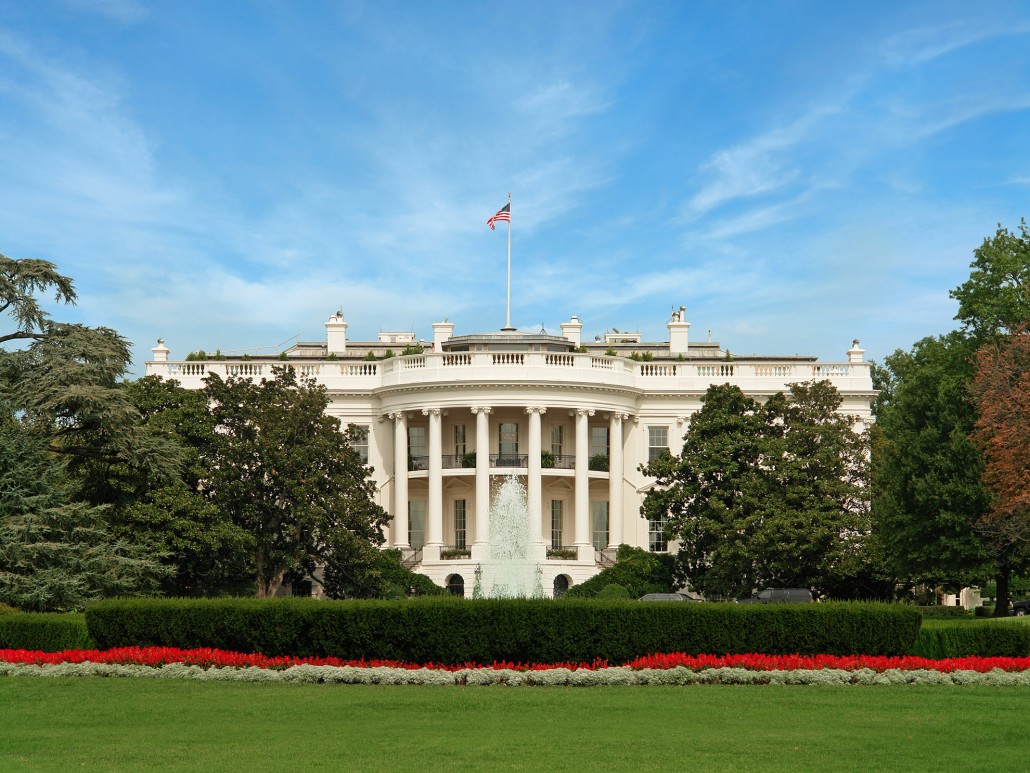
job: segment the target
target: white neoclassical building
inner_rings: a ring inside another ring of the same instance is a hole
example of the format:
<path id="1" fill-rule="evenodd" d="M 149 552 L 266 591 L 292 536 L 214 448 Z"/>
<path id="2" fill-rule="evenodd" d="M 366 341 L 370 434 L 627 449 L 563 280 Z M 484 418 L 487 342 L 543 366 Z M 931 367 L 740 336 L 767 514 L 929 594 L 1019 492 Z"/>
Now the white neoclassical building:
<path id="1" fill-rule="evenodd" d="M 393 515 L 387 545 L 401 549 L 409 566 L 457 592 L 471 596 L 475 569 L 487 558 L 491 488 L 506 474 L 520 475 L 527 490 L 531 561 L 539 563 L 544 591 L 562 591 L 590 577 L 612 562 L 617 545 L 625 543 L 657 551 L 668 550 L 661 524 L 644 521 L 638 509 L 652 482 L 638 468 L 665 448 L 678 452 L 690 419 L 710 385 L 731 382 L 758 399 L 786 390 L 791 382 L 827 379 L 843 394 L 843 411 L 868 422 L 875 391 L 857 339 L 841 362 L 820 362 L 814 357 L 738 356 L 712 342 L 692 343 L 682 307 L 667 321 L 668 341 L 644 342 L 639 334 L 610 330 L 586 342 L 581 336 L 583 325 L 575 316 L 561 326 L 561 335 L 512 331 L 455 336 L 452 322 L 434 323 L 432 340 L 418 341 L 414 333 L 380 333 L 376 342 L 350 342 L 342 312 L 326 321 L 326 341 L 295 344 L 285 355 L 298 372 L 326 385 L 331 401 L 329 411 L 345 424 L 364 428 L 367 443 L 358 449 L 372 467 L 380 504 Z M 262 378 L 283 362 L 279 357 L 173 361 L 160 340 L 146 373 L 175 379 L 188 388 L 201 388 L 207 372 Z"/>

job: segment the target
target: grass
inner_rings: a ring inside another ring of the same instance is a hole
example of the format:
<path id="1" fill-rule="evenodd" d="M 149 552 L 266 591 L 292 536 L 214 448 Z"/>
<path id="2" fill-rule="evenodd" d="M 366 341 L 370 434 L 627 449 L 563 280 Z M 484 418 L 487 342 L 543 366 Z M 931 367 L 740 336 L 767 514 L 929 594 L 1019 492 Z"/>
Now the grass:
<path id="1" fill-rule="evenodd" d="M 1027 764 L 1021 729 L 1030 713 L 1026 691 L 1016 688 L 944 687 L 741 687 L 481 688 L 291 685 L 155 681 L 133 679 L 0 678 L 0 770 L 6 771 L 348 771 L 657 771 L 936 770 L 988 771 L 1025 770 Z M 956 737 L 955 728 L 976 729 Z"/>

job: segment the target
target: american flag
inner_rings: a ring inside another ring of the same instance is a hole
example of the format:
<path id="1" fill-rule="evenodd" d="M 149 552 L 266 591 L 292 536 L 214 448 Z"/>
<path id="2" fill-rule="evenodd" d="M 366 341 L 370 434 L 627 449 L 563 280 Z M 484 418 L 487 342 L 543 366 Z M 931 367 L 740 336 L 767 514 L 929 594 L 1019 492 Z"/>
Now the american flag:
<path id="1" fill-rule="evenodd" d="M 510 202 L 509 202 L 487 221 L 487 225 L 493 230 L 495 230 L 495 222 L 502 221 L 506 221 L 510 223 Z"/>

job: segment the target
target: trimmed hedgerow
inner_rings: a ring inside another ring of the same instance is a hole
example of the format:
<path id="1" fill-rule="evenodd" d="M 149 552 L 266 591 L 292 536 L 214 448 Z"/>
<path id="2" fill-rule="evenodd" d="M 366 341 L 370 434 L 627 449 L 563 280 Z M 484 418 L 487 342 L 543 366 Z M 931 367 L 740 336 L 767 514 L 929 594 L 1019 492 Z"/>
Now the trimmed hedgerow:
<path id="1" fill-rule="evenodd" d="M 952 606 L 936 605 L 934 606 L 920 606 L 916 607 L 926 619 L 943 619 L 966 618 L 970 616 L 964 607 L 958 606 Z"/>
<path id="2" fill-rule="evenodd" d="M 936 659 L 969 656 L 994 657 L 1022 657 L 1030 655 L 1030 626 L 979 619 L 955 621 L 927 620 L 920 629 L 912 655 Z"/>
<path id="3" fill-rule="evenodd" d="M 39 613 L 17 612 L 0 615 L 0 649 L 15 649 L 38 650 L 46 652 L 56 652 L 65 650 L 91 648 L 93 643 L 88 633 L 83 613 Z"/>
<path id="4" fill-rule="evenodd" d="M 427 598 L 401 601 L 323 601 L 302 599 L 131 599 L 104 601 L 87 608 L 86 617 L 91 635 L 101 648 L 128 646 L 208 647 L 269 655 L 316 656 L 449 664 L 473 662 L 588 662 L 599 658 L 618 663 L 653 652 L 875 655 L 910 655 L 920 623 L 918 611 L 900 606 L 840 603 L 783 605 L 671 604 L 584 600 L 466 600 Z"/>

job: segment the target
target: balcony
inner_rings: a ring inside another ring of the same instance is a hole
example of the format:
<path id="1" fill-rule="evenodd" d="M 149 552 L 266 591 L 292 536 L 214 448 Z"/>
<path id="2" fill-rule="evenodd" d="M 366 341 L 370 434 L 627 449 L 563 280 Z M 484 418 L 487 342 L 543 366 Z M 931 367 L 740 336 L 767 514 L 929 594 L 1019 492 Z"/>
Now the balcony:
<path id="1" fill-rule="evenodd" d="M 441 547 L 440 556 L 441 560 L 467 560 L 471 558 L 471 547 L 466 545 L 445 545 Z"/>
<path id="2" fill-rule="evenodd" d="M 528 454 L 490 454 L 490 467 L 495 468 L 528 468 Z"/>
<path id="3" fill-rule="evenodd" d="M 576 560 L 578 557 L 578 549 L 576 546 L 554 545 L 546 547 L 546 558 L 549 560 L 563 561 Z"/>

